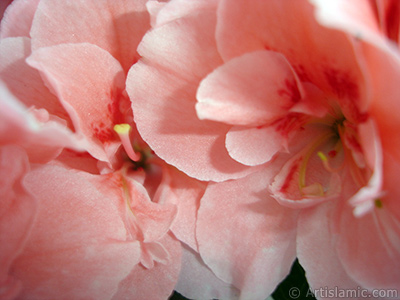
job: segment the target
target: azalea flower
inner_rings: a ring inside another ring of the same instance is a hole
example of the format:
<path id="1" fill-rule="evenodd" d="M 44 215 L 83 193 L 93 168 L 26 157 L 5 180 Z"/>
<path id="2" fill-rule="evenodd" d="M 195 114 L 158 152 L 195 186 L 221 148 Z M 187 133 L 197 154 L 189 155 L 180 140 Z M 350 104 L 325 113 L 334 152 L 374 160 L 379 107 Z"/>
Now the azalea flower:
<path id="1" fill-rule="evenodd" d="M 178 226 L 186 217 L 177 218 L 186 210 L 177 208 L 197 203 L 206 185 L 190 178 L 167 164 L 155 155 L 136 130 L 131 108 L 131 101 L 125 91 L 126 72 L 139 58 L 136 49 L 143 35 L 150 27 L 150 16 L 143 1 L 31 1 L 15 0 L 8 8 L 1 23 L 0 58 L 0 78 L 5 84 L 1 97 L 1 153 L 2 207 L 0 218 L 1 245 L 1 262 L 0 294 L 2 299 L 120 299 L 124 298 L 167 299 L 177 283 L 181 264 L 181 244 L 174 236 L 186 236 L 194 228 Z"/>
<path id="2" fill-rule="evenodd" d="M 167 4 L 148 2 L 153 11 L 153 29 L 145 35 L 138 49 L 142 59 L 129 70 L 127 82 L 128 95 L 135 100 L 132 105 L 138 130 L 156 154 L 187 174 L 198 179 L 216 181 L 208 185 L 197 212 L 196 235 L 197 244 L 191 248 L 221 280 L 238 288 L 241 299 L 264 299 L 287 274 L 296 255 L 305 269 L 307 278 L 313 290 L 323 287 L 358 288 L 399 288 L 400 276 L 400 222 L 396 176 L 398 169 L 398 119 L 395 114 L 399 105 L 396 89 L 399 76 L 398 52 L 382 33 L 377 34 L 377 14 L 382 24 L 390 24 L 386 7 L 378 5 L 378 15 L 373 6 L 368 19 L 357 13 L 358 5 L 366 11 L 371 2 L 361 1 L 347 5 L 343 0 L 332 12 L 329 4 L 319 1 L 319 22 L 315 19 L 316 8 L 306 1 L 235 1 L 215 1 L 172 1 Z M 186 288 L 184 293 L 192 298 L 201 297 Z M 346 31 L 328 28 L 322 24 L 328 24 Z M 194 284 L 186 278 L 186 286 Z M 388 31 L 397 28 L 396 22 Z"/>

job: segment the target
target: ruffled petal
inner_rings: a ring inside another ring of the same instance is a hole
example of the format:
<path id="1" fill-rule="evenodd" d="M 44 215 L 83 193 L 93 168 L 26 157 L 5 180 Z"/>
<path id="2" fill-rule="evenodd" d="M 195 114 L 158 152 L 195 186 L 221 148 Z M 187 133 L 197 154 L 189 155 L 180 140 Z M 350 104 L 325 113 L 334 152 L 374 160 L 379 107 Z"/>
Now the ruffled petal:
<path id="1" fill-rule="evenodd" d="M 355 217 L 352 212 L 351 207 L 344 205 L 339 211 L 338 227 L 340 231 L 340 235 L 338 239 L 337 246 L 338 256 L 349 276 L 364 286 L 371 289 L 400 288 L 400 223 L 397 215 L 390 211 L 390 206 L 386 205 L 383 197 L 383 203 L 382 207 L 377 207 L 368 214 L 361 217 Z"/>
<path id="2" fill-rule="evenodd" d="M 0 147 L 0 199 L 1 199 L 0 212 L 0 299 L 12 299 L 20 293 L 21 285 L 20 280 L 9 273 L 10 268 L 14 260 L 23 250 L 32 228 L 37 212 L 37 202 L 34 196 L 26 191 L 22 183 L 23 178 L 28 170 L 28 157 L 23 149 L 14 145 Z"/>
<path id="3" fill-rule="evenodd" d="M 9 7 L 7 9 L 1 22 L 0 38 L 13 37 L 30 37 L 30 31 L 32 24 L 33 18 L 40 0 L 13 0 Z M 8 1 L 1 1 L 2 5 Z"/>
<path id="4" fill-rule="evenodd" d="M 126 188 L 130 195 L 130 201 L 129 205 L 142 232 L 144 242 L 151 242 L 159 239 L 165 235 L 168 232 L 171 225 L 176 216 L 177 210 L 176 205 L 171 203 L 165 203 L 161 204 L 152 202 L 143 186 L 133 180 L 126 179 Z"/>
<path id="5" fill-rule="evenodd" d="M 114 149 L 120 144 L 117 134 L 113 130 L 114 125 L 127 122 L 125 116 L 129 110 L 129 101 L 123 94 L 125 77 L 121 66 L 109 53 L 94 45 L 88 44 L 65 44 L 36 50 L 28 59 L 28 63 L 40 71 L 49 87 L 54 91 L 70 115 L 77 132 L 82 134 L 87 140 L 87 151 L 99 160 L 108 161 L 109 148 Z"/>
<path id="6" fill-rule="evenodd" d="M 66 147 L 79 151 L 82 150 L 83 143 L 77 139 L 70 130 L 56 121 L 48 120 L 45 122 L 39 122 L 33 113 L 27 110 L 9 91 L 1 81 L 0 84 L 0 145 L 16 144 L 24 148 L 31 162 L 45 163 L 56 157 Z"/>
<path id="7" fill-rule="evenodd" d="M 194 1 L 178 0 L 161 2 L 157 0 L 151 0 L 146 3 L 147 8 L 154 19 L 152 26 L 157 27 L 161 26 L 167 23 L 192 14 L 195 14 L 202 10 L 208 9 L 215 10 L 218 2 L 218 0 L 201 1 L 197 0 Z"/>
<path id="8" fill-rule="evenodd" d="M 350 33 L 358 39 L 364 39 L 373 41 L 379 44 L 383 42 L 383 36 L 380 30 L 378 20 L 376 17 L 374 9 L 370 2 L 361 0 L 351 1 L 336 0 L 334 1 L 313 0 L 311 1 L 317 8 L 315 14 L 318 22 L 326 26 L 337 28 Z"/>
<path id="9" fill-rule="evenodd" d="M 131 68 L 127 80 L 127 91 L 131 99 L 135 122 L 142 137 L 156 154 L 167 162 L 191 176 L 201 180 L 211 180 L 218 181 L 244 176 L 253 170 L 234 161 L 229 155 L 225 147 L 224 137 L 230 126 L 209 121 L 201 121 L 197 118 L 195 110 L 195 93 L 198 85 L 182 79 L 168 72 L 140 61 Z M 152 84 L 157 81 L 157 85 Z"/>
<path id="10" fill-rule="evenodd" d="M 225 143 L 230 156 L 238 162 L 251 166 L 260 165 L 271 160 L 275 154 L 283 148 L 286 138 L 272 126 L 250 128 L 238 126 L 234 126 L 227 134 Z"/>
<path id="11" fill-rule="evenodd" d="M 206 264 L 220 279 L 237 287 L 241 292 L 240 296 L 244 299 L 265 299 L 283 279 L 288 273 L 295 258 L 295 243 L 297 212 L 279 205 L 269 194 L 266 187 L 271 179 L 271 170 L 267 169 L 237 180 L 214 184 L 210 184 L 203 196 L 198 214 L 197 231 L 197 237 L 200 255 Z"/>
<path id="12" fill-rule="evenodd" d="M 363 151 L 368 167 L 372 170 L 372 174 L 367 184 L 363 187 L 354 195 L 350 198 L 349 203 L 354 206 L 354 214 L 359 217 L 373 209 L 375 205 L 375 201 L 385 194 L 383 190 L 383 157 L 380 140 L 378 134 L 376 126 L 371 120 L 359 125 L 358 129 Z"/>
<path id="13" fill-rule="evenodd" d="M 182 242 L 187 244 L 193 249 L 197 250 L 197 242 L 195 238 L 195 229 L 197 218 L 197 211 L 200 204 L 200 200 L 204 193 L 207 184 L 189 177 L 185 174 L 170 166 L 164 166 L 163 171 L 163 178 L 155 195 L 153 201 L 159 203 L 171 203 L 177 206 L 177 214 L 171 227 L 171 230 L 176 237 Z"/>
<path id="14" fill-rule="evenodd" d="M 160 12 L 168 21 L 162 26 L 158 26 L 146 34 L 138 47 L 138 51 L 142 58 L 153 65 L 168 71 L 168 73 L 173 74 L 190 82 L 196 81 L 196 84 L 205 76 L 222 63 L 220 56 L 217 50 L 214 35 L 216 19 L 215 12 L 215 7 L 216 1 L 184 1 L 179 5 L 181 1 L 173 1 L 169 4 Z M 177 13 L 177 18 L 170 16 Z M 174 86 L 179 89 L 178 85 Z"/>
<path id="15" fill-rule="evenodd" d="M 90 43 L 98 46 L 109 52 L 113 56 L 120 62 L 126 73 L 139 57 L 136 51 L 138 45 L 144 34 L 150 27 L 150 18 L 145 6 L 146 1 L 140 0 L 122 0 L 114 1 L 80 0 L 71 2 L 67 2 L 60 0 L 46 0 L 40 2 L 36 13 L 31 32 L 33 49 L 66 43 Z"/>
<path id="16" fill-rule="evenodd" d="M 197 94 L 197 99 L 196 110 L 200 119 L 208 119 L 234 125 L 238 125 L 257 126 L 266 124 L 287 114 L 287 111 L 296 103 L 300 101 L 301 96 L 292 70 L 289 64 L 282 55 L 271 51 L 257 51 L 233 59 L 215 70 L 204 79 L 200 84 Z"/>
<path id="17" fill-rule="evenodd" d="M 167 264 L 156 263 L 153 268 L 149 269 L 144 268 L 142 265 L 137 265 L 127 277 L 119 285 L 117 293 L 113 294 L 112 300 L 127 299 L 137 299 L 160 300 L 167 300 L 172 293 L 178 279 L 181 266 L 181 245 L 177 240 L 168 235 L 166 235 L 161 242 L 166 248 L 170 256 L 170 260 Z"/>
<path id="18" fill-rule="evenodd" d="M 22 37 L 10 38 L 2 39 L 0 43 L 0 77 L 15 96 L 29 108 L 33 106 L 38 109 L 42 108 L 46 109 L 49 113 L 65 120 L 69 122 L 69 116 L 59 101 L 49 90 L 44 84 L 39 72 L 35 69 L 29 66 L 25 61 L 27 57 L 31 54 L 31 46 L 30 39 Z"/>
<path id="19" fill-rule="evenodd" d="M 200 300 L 217 299 L 232 299 L 230 300 L 238 299 L 239 291 L 231 285 L 226 283 L 217 277 L 215 275 L 205 264 L 198 253 L 186 246 L 183 246 L 182 261 L 182 268 L 181 268 L 179 280 L 175 288 L 175 290 L 187 298 Z"/>
<path id="20" fill-rule="evenodd" d="M 354 291 L 360 288 L 359 284 L 350 277 L 343 267 L 336 253 L 335 233 L 332 227 L 332 221 L 335 217 L 335 206 L 338 201 L 331 201 L 309 209 L 303 210 L 299 215 L 297 241 L 297 255 L 300 263 L 306 272 L 307 280 L 311 288 L 315 293 L 316 298 L 323 298 L 327 291 L 337 288 L 345 290 L 355 289 Z M 328 298 L 332 300 L 337 298 Z"/>
<path id="21" fill-rule="evenodd" d="M 137 241 L 127 240 L 127 231 L 119 210 L 121 206 L 120 196 L 115 194 L 110 190 L 106 193 L 98 191 L 102 181 L 95 181 L 95 176 L 81 172 L 72 171 L 56 166 L 43 166 L 29 173 L 25 178 L 24 185 L 38 198 L 39 206 L 37 220 L 24 250 L 12 266 L 12 273 L 22 281 L 23 287 L 21 298 L 29 297 L 39 299 L 86 299 L 90 298 L 103 299 L 109 299 L 117 290 L 119 284 L 131 271 L 138 262 L 140 255 L 140 246 Z"/>
<path id="22" fill-rule="evenodd" d="M 312 5 L 307 1 L 282 2 L 278 0 L 270 1 L 256 0 L 251 2 L 244 0 L 236 1 L 234 6 L 229 0 L 222 0 L 218 10 L 218 21 L 216 35 L 218 48 L 225 61 L 249 52 L 265 49 L 278 52 L 285 56 L 297 74 L 301 81 L 311 82 L 323 91 L 327 97 L 333 97 L 337 98 L 346 117 L 352 120 L 360 120 L 367 109 L 369 98 L 367 86 L 357 58 L 358 53 L 345 33 L 322 27 L 315 19 Z"/>
<path id="23" fill-rule="evenodd" d="M 398 161 L 400 161 L 400 136 L 398 133 L 400 129 L 400 119 L 395 112 L 400 109 L 400 103 L 398 100 L 398 78 L 400 78 L 400 57 L 398 53 L 391 55 L 369 45 L 363 45 L 363 51 L 365 58 L 365 63 L 368 71 L 373 92 L 369 113 L 377 124 L 380 137 L 382 144 L 382 148 L 389 152 Z"/>

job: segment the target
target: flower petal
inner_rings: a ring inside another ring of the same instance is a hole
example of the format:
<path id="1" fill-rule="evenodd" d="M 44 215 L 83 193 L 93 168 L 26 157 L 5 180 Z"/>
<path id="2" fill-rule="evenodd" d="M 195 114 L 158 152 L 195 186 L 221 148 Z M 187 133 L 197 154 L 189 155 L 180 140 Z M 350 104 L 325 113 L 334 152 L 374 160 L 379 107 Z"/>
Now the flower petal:
<path id="1" fill-rule="evenodd" d="M 200 84 L 197 94 L 197 98 L 198 102 L 196 106 L 197 113 L 200 119 L 207 119 L 235 125 L 239 125 L 256 126 L 263 125 L 287 114 L 287 111 L 296 103 L 300 100 L 301 96 L 297 86 L 296 80 L 290 65 L 282 55 L 271 51 L 256 51 L 233 59 L 215 70 L 204 79 Z"/>
<path id="2" fill-rule="evenodd" d="M 10 38 L 2 39 L 0 43 L 0 77 L 15 96 L 29 108 L 33 106 L 38 109 L 41 108 L 45 108 L 49 113 L 65 120 L 69 121 L 69 116 L 59 101 L 49 90 L 44 84 L 39 72 L 25 63 L 27 57 L 31 54 L 31 46 L 30 39 L 22 37 Z"/>
<path id="3" fill-rule="evenodd" d="M 240 290 L 242 299 L 264 299 L 273 292 L 276 286 L 288 273 L 295 258 L 295 243 L 297 212 L 279 205 L 269 194 L 266 188 L 271 178 L 273 172 L 267 169 L 240 179 L 209 185 L 202 199 L 198 214 L 197 231 L 197 237 L 200 255 L 204 261 L 219 278 L 228 283 L 232 284 Z"/>
<path id="4" fill-rule="evenodd" d="M 35 13 L 40 0 L 32 0 L 28 1 L 24 0 L 13 0 L 9 7 L 7 9 L 1 21 L 1 25 L 0 38 L 13 37 L 30 37 L 30 31 L 33 19 Z"/>
<path id="5" fill-rule="evenodd" d="M 24 187 L 22 183 L 23 178 L 28 170 L 28 157 L 23 149 L 14 145 L 0 147 L 0 199 L 1 199 L 0 212 L 0 299 L 14 299 L 18 294 L 21 288 L 21 282 L 9 272 L 14 260 L 23 250 L 32 228 L 37 212 L 37 201 Z"/>
<path id="6" fill-rule="evenodd" d="M 175 239 L 168 235 L 166 235 L 161 241 L 166 248 L 170 255 L 171 260 L 166 264 L 156 263 L 152 269 L 146 269 L 141 265 L 137 265 L 132 271 L 120 284 L 118 288 L 118 292 L 114 294 L 112 298 L 113 300 L 126 299 L 137 299 L 160 300 L 167 300 L 172 293 L 178 279 L 181 266 L 181 244 Z"/>
<path id="7" fill-rule="evenodd" d="M 25 186 L 38 198 L 39 207 L 37 220 L 24 250 L 12 266 L 13 274 L 21 280 L 23 284 L 21 298 L 28 297 L 47 299 L 51 298 L 64 299 L 85 299 L 89 298 L 108 299 L 116 292 L 119 282 L 125 278 L 139 261 L 140 250 L 138 241 L 126 241 L 127 233 L 125 225 L 121 218 L 120 211 L 121 203 L 120 196 L 115 194 L 110 190 L 106 193 L 98 191 L 102 181 L 96 181 L 95 178 L 101 178 L 82 172 L 71 171 L 55 166 L 43 166 L 29 173 L 25 178 Z"/>
<path id="8" fill-rule="evenodd" d="M 230 126 L 209 121 L 201 121 L 197 118 L 195 110 L 195 94 L 197 85 L 186 81 L 159 68 L 148 65 L 141 61 L 131 68 L 127 80 L 127 91 L 132 101 L 132 107 L 138 130 L 143 138 L 160 158 L 191 176 L 201 180 L 211 180 L 218 181 L 245 176 L 250 172 L 249 168 L 232 160 L 225 148 L 223 139 Z M 152 84 L 157 81 L 157 85 Z"/>
<path id="9" fill-rule="evenodd" d="M 158 190 L 153 200 L 154 202 L 169 203 L 176 205 L 178 209 L 176 217 L 171 227 L 171 230 L 176 237 L 182 242 L 187 244 L 193 249 L 197 250 L 198 248 L 195 236 L 195 229 L 197 218 L 197 212 L 200 202 L 200 200 L 204 193 L 207 184 L 191 178 L 182 172 L 170 166 L 165 166 L 163 169 L 163 178 Z"/>
<path id="10" fill-rule="evenodd" d="M 126 183 L 130 196 L 131 201 L 130 206 L 137 222 L 143 234 L 143 242 L 151 242 L 159 239 L 167 233 L 176 215 L 177 211 L 176 205 L 171 203 L 165 203 L 161 204 L 152 202 L 143 186 L 133 180 L 127 180 Z"/>
<path id="11" fill-rule="evenodd" d="M 358 282 L 365 287 L 372 289 L 395 288 L 400 289 L 400 224 L 396 215 L 391 212 L 389 207 L 383 201 L 383 207 L 377 207 L 370 213 L 358 218 L 353 215 L 351 207 L 343 206 L 339 211 L 338 225 L 340 232 L 337 244 L 338 255 L 347 273 Z"/>
<path id="12" fill-rule="evenodd" d="M 316 19 L 324 26 L 336 28 L 349 33 L 358 39 L 370 41 L 374 44 L 385 48 L 386 46 L 385 38 L 380 30 L 378 20 L 372 3 L 370 2 L 361 0 L 351 1 L 336 0 L 330 1 L 313 0 L 311 1 L 316 7 Z M 380 1 L 376 1 L 378 6 Z"/>
<path id="13" fill-rule="evenodd" d="M 312 5 L 307 1 L 283 1 L 275 0 L 271 1 L 255 0 L 250 2 L 245 0 L 236 1 L 234 6 L 229 0 L 222 0 L 218 10 L 218 20 L 216 36 L 218 48 L 225 61 L 249 52 L 266 49 L 283 54 L 296 72 L 301 81 L 311 82 L 324 92 L 327 97 L 337 98 L 347 118 L 353 120 L 362 118 L 370 99 L 362 70 L 359 65 L 354 46 L 345 33 L 325 28 L 316 22 Z"/>
<path id="14" fill-rule="evenodd" d="M 136 62 L 139 57 L 136 51 L 138 45 L 144 34 L 150 27 L 150 18 L 145 6 L 146 1 L 140 0 L 113 0 L 109 1 L 85 0 L 79 0 L 71 2 L 67 2 L 60 0 L 52 1 L 45 0 L 40 2 L 36 13 L 31 32 L 33 49 L 66 43 L 90 43 L 98 46 L 109 52 L 112 55 L 120 62 L 126 73 L 132 64 Z"/>
<path id="15" fill-rule="evenodd" d="M 320 295 L 314 294 L 318 298 L 323 298 L 323 294 L 324 290 L 330 290 L 338 287 L 343 290 L 360 288 L 358 283 L 351 278 L 344 269 L 336 253 L 335 234 L 332 227 L 332 221 L 334 217 L 336 201 L 332 201 L 321 204 L 312 208 L 303 210 L 299 215 L 297 243 L 297 255 L 301 265 L 305 269 L 307 280 L 311 288 L 315 293 L 319 291 Z"/>
<path id="16" fill-rule="evenodd" d="M 400 135 L 398 133 L 400 129 L 400 120 L 395 112 L 400 109 L 400 103 L 398 100 L 398 82 L 397 78 L 400 78 L 400 57 L 398 53 L 394 55 L 388 55 L 388 53 L 375 48 L 369 45 L 363 45 L 366 64 L 371 81 L 371 85 L 373 90 L 371 105 L 369 112 L 371 116 L 377 124 L 379 130 L 379 134 L 382 142 L 382 148 L 389 152 L 398 161 L 400 161 Z"/>
<path id="17" fill-rule="evenodd" d="M 250 128 L 238 126 L 234 126 L 226 135 L 226 146 L 230 156 L 237 161 L 246 165 L 253 166 L 262 164 L 270 161 L 275 154 L 283 148 L 286 138 L 272 126 Z"/>
<path id="18" fill-rule="evenodd" d="M 65 44 L 36 50 L 28 59 L 28 63 L 39 70 L 48 84 L 54 91 L 70 115 L 76 130 L 84 135 L 88 143 L 87 151 L 99 160 L 108 161 L 107 154 L 107 148 L 114 148 L 113 144 L 120 144 L 119 140 L 113 129 L 113 125 L 126 122 L 124 111 L 129 111 L 129 100 L 121 94 L 124 89 L 124 75 L 120 64 L 107 52 L 96 46 L 89 44 Z"/>
<path id="19" fill-rule="evenodd" d="M 226 283 L 217 277 L 215 275 L 204 263 L 198 253 L 186 246 L 183 246 L 182 261 L 182 267 L 179 280 L 175 288 L 178 292 L 187 298 L 200 300 L 217 299 L 238 299 L 239 291 L 234 287 Z"/>
<path id="20" fill-rule="evenodd" d="M 65 146 L 78 151 L 82 150 L 82 143 L 76 139 L 74 135 L 66 127 L 55 121 L 50 120 L 43 123 L 38 121 L 32 112 L 28 111 L 9 91 L 1 81 L 0 84 L 0 145 L 12 144 L 16 144 L 24 148 L 28 155 L 31 162 L 42 163 L 47 162 L 60 154 Z"/>

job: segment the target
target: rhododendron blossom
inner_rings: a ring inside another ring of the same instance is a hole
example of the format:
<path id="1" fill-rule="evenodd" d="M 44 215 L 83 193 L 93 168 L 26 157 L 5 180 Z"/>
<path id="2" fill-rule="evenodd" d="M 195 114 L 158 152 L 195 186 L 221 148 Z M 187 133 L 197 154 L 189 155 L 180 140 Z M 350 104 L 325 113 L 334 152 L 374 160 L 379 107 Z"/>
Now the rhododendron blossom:
<path id="1" fill-rule="evenodd" d="M 209 185 L 200 203 L 196 228 L 199 255 L 217 276 L 240 290 L 242 299 L 262 299 L 272 292 L 277 282 L 283 279 L 296 255 L 305 269 L 312 288 L 328 287 L 399 288 L 400 276 L 400 244 L 398 190 L 395 180 L 398 170 L 398 118 L 394 114 L 399 105 L 396 88 L 399 75 L 398 52 L 381 36 L 377 39 L 374 24 L 378 21 L 373 6 L 371 18 L 351 21 L 357 5 L 367 9 L 371 2 L 365 1 L 349 4 L 338 0 L 337 11 L 324 10 L 325 2 L 320 0 L 321 24 L 314 18 L 317 9 L 306 1 L 235 1 L 215 1 L 172 1 L 160 8 L 154 4 L 153 30 L 146 34 L 138 49 L 142 58 L 128 73 L 127 90 L 133 101 L 133 111 L 139 132 L 159 156 L 195 178 L 220 182 Z M 342 31 L 323 27 L 324 23 L 350 30 Z M 349 34 L 356 28 L 361 28 L 355 38 Z M 346 17 L 343 22 L 339 17 L 342 10 Z M 135 84 L 137 78 L 141 78 L 142 85 Z"/>

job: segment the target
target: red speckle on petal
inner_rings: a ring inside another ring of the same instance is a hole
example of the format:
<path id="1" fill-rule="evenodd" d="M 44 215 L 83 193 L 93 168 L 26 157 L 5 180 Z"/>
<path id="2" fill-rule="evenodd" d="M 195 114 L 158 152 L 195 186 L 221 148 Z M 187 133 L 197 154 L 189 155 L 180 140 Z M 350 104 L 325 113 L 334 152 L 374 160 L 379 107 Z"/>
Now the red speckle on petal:
<path id="1" fill-rule="evenodd" d="M 296 103 L 300 101 L 301 97 L 299 90 L 298 90 L 296 82 L 294 80 L 292 81 L 286 79 L 284 83 L 285 83 L 285 88 L 281 89 L 278 90 L 278 94 L 283 97 L 286 96 L 290 99 L 292 103 Z"/>
<path id="2" fill-rule="evenodd" d="M 96 123 L 91 124 L 94 136 L 101 142 L 104 143 L 114 140 L 116 137 L 116 136 L 113 130 L 105 125 L 103 122 L 102 122 L 95 124 Z"/>
<path id="3" fill-rule="evenodd" d="M 356 101 L 359 97 L 359 93 L 358 86 L 352 79 L 350 75 L 346 72 L 339 70 L 331 68 L 327 68 L 324 72 L 326 78 L 333 91 L 340 99 L 344 98 L 348 98 Z"/>
<path id="4" fill-rule="evenodd" d="M 359 106 L 359 89 L 357 84 L 347 72 L 342 71 L 330 68 L 327 68 L 324 73 L 328 82 L 331 87 L 333 92 L 337 95 L 340 106 L 345 117 L 353 122 L 358 123 L 362 123 L 368 119 L 368 115 L 364 113 L 360 112 Z"/>
<path id="5" fill-rule="evenodd" d="M 302 114 L 296 113 L 289 113 L 288 115 L 273 122 L 270 126 L 274 126 L 276 131 L 280 132 L 283 136 L 287 136 L 292 132 L 299 129 L 300 128 L 304 125 L 309 118 L 308 116 Z"/>
<path id="6" fill-rule="evenodd" d="M 125 117 L 125 112 L 129 109 L 130 105 L 130 101 L 123 94 L 122 90 L 118 89 L 110 91 L 110 102 L 107 106 L 108 111 L 111 117 L 112 122 L 114 125 L 117 124 L 124 123 L 126 122 Z"/>
<path id="7" fill-rule="evenodd" d="M 304 66 L 302 65 L 296 65 L 298 66 L 294 66 L 295 71 L 299 78 L 302 82 L 309 82 L 311 81 L 308 74 L 307 73 Z"/>
<path id="8" fill-rule="evenodd" d="M 336 150 L 332 150 L 328 152 L 328 156 L 332 158 L 333 158 L 337 155 L 337 151 Z"/>

